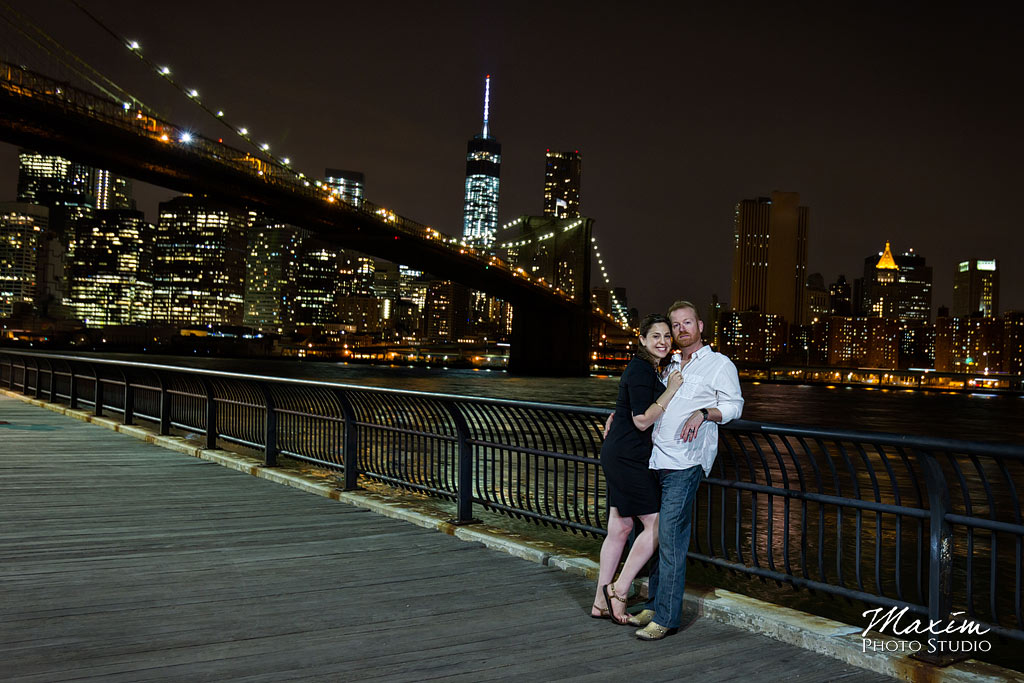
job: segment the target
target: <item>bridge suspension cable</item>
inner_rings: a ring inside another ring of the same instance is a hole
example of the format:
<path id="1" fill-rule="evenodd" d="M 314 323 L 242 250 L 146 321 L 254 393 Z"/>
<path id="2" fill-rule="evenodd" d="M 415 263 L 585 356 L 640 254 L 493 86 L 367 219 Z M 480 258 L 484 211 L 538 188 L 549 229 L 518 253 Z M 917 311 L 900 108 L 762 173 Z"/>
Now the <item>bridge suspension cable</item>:
<path id="1" fill-rule="evenodd" d="M 229 121 L 223 110 L 213 110 L 203 102 L 197 89 L 183 86 L 174 76 L 170 67 L 156 63 L 144 54 L 138 41 L 129 39 L 114 30 L 77 0 L 68 0 L 108 35 L 114 39 L 123 47 L 149 67 L 155 73 L 161 77 L 192 103 L 201 109 L 213 119 L 228 129 L 261 155 L 282 167 L 299 179 L 305 181 L 306 176 L 292 168 L 290 158 L 271 153 L 269 143 L 257 144 L 245 126 L 239 126 Z"/>
<path id="2" fill-rule="evenodd" d="M 628 318 L 628 312 L 622 302 L 618 301 L 603 261 L 596 237 L 591 236 L 591 241 L 602 279 L 609 290 L 613 311 L 606 311 L 611 317 L 616 318 L 625 329 L 630 329 Z M 567 232 L 583 225 L 584 220 L 582 218 L 562 227 L 561 231 L 552 231 L 539 235 L 534 235 L 524 239 L 507 241 L 496 246 L 505 249 L 514 248 L 546 241 L 561 233 Z M 503 231 L 513 227 L 523 221 L 523 216 L 501 226 Z"/>
<path id="3" fill-rule="evenodd" d="M 0 1 L 5 10 L 4 21 L 23 37 L 63 66 L 107 96 L 119 102 L 130 101 L 132 105 L 154 115 L 160 116 L 135 96 L 120 86 L 51 36 L 30 19 L 5 1 Z"/>

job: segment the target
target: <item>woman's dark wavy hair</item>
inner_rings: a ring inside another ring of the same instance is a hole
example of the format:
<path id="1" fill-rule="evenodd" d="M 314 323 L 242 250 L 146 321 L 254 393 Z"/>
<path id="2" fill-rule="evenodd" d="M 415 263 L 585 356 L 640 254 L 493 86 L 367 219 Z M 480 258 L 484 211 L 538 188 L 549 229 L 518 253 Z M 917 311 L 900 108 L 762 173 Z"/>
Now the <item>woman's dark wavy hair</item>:
<path id="1" fill-rule="evenodd" d="M 668 317 L 662 314 L 655 313 L 647 316 L 641 321 L 638 329 L 640 337 L 646 337 L 652 327 L 656 324 L 663 323 L 671 329 L 671 323 Z M 638 340 L 636 356 L 646 361 L 657 369 L 662 361 L 650 353 Z"/>

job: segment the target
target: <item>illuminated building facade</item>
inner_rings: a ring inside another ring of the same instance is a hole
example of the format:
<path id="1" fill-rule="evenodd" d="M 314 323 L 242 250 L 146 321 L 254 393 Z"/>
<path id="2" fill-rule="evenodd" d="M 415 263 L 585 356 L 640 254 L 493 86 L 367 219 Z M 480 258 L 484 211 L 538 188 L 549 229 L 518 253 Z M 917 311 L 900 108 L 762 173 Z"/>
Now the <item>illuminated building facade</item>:
<path id="1" fill-rule="evenodd" d="M 998 372 L 1003 370 L 1003 354 L 1005 349 L 1004 330 L 1004 320 L 994 317 L 971 316 L 971 317 L 938 317 L 935 326 L 935 370 L 939 372 Z"/>
<path id="2" fill-rule="evenodd" d="M 892 253 L 890 243 L 886 242 L 884 250 L 876 255 L 866 257 L 862 290 L 862 309 L 867 316 L 876 316 L 913 323 L 928 323 L 931 319 L 932 293 L 932 268 L 926 264 L 926 260 L 910 249 L 898 255 Z"/>
<path id="3" fill-rule="evenodd" d="M 343 292 L 349 296 L 374 296 L 374 286 L 376 266 L 375 260 L 371 257 L 354 252 L 348 252 L 346 270 L 349 275 L 345 279 L 343 285 Z"/>
<path id="4" fill-rule="evenodd" d="M 830 315 L 830 297 L 828 289 L 826 289 L 824 279 L 820 273 L 812 273 L 807 279 L 805 298 L 807 309 L 805 319 L 809 325 Z"/>
<path id="5" fill-rule="evenodd" d="M 427 294 L 424 314 L 425 322 L 425 334 L 428 341 L 437 342 L 454 342 L 465 336 L 468 330 L 470 313 L 470 290 L 461 284 L 447 280 L 435 280 L 430 282 Z"/>
<path id="6" fill-rule="evenodd" d="M 363 173 L 355 171 L 327 168 L 325 172 L 325 179 L 327 184 L 341 200 L 356 206 L 361 206 L 363 201 L 365 189 L 365 178 Z"/>
<path id="7" fill-rule="evenodd" d="M 891 253 L 889 242 L 886 242 L 884 251 L 877 256 L 870 256 L 865 259 L 865 269 L 863 290 L 864 296 L 863 309 L 867 317 L 880 317 L 893 320 L 898 319 L 899 305 L 898 279 L 899 269 Z"/>
<path id="8" fill-rule="evenodd" d="M 97 210 L 92 218 L 84 219 L 76 223 L 73 252 L 68 257 L 70 292 L 67 302 L 74 316 L 90 327 L 139 324 L 151 320 L 153 298 L 153 229 L 140 211 L 126 210 Z"/>
<path id="9" fill-rule="evenodd" d="M 468 243 L 486 248 L 490 248 L 494 241 L 498 226 L 498 208 L 500 177 L 501 144 L 489 134 L 489 89 L 490 75 L 485 80 L 485 93 L 483 127 L 482 132 L 468 142 L 464 207 L 464 224 L 463 237 Z"/>
<path id="10" fill-rule="evenodd" d="M 544 196 L 544 204 L 543 215 L 558 218 L 574 218 L 580 216 L 580 198 L 582 157 L 578 150 L 573 152 L 557 152 L 547 149 L 546 156 Z"/>
<path id="11" fill-rule="evenodd" d="M 799 205 L 799 194 L 790 192 L 774 192 L 768 197 L 741 201 L 736 206 L 734 224 L 735 243 L 731 298 L 731 309 L 736 312 L 755 311 L 782 317 L 786 322 L 796 325 L 804 324 L 806 315 L 805 294 L 809 208 Z"/>
<path id="12" fill-rule="evenodd" d="M 953 304 L 951 312 L 954 317 L 978 315 L 985 317 L 994 317 L 999 315 L 999 280 L 998 259 L 989 260 L 971 260 L 958 263 L 954 272 Z"/>
<path id="13" fill-rule="evenodd" d="M 382 261 L 376 263 L 373 278 L 373 293 L 379 304 L 379 316 L 381 321 L 389 326 L 394 324 L 401 295 L 401 274 L 398 264 Z"/>
<path id="14" fill-rule="evenodd" d="M 244 292 L 248 246 L 247 233 L 250 218 L 247 213 L 203 197 L 184 195 L 160 204 L 154 251 L 154 269 L 153 320 L 174 324 L 206 326 L 219 325 L 241 325 L 244 318 Z"/>
<path id="15" fill-rule="evenodd" d="M 832 316 L 823 322 L 827 365 L 835 367 L 863 367 L 889 369 L 896 369 L 898 365 L 899 326 L 896 321 L 879 317 L 854 317 Z"/>
<path id="16" fill-rule="evenodd" d="M 39 240 L 37 262 L 37 293 L 34 299 L 35 313 L 43 317 L 62 318 L 70 313 L 63 303 L 69 292 L 69 281 L 66 265 L 66 255 L 73 250 L 76 224 L 92 216 L 95 206 L 95 169 L 55 155 L 43 154 L 22 148 L 19 152 L 18 201 L 44 206 L 49 209 L 48 228 Z"/>
<path id="17" fill-rule="evenodd" d="M 343 279 L 351 277 L 352 269 L 349 267 L 345 252 L 320 240 L 313 238 L 305 241 L 300 249 L 296 269 L 296 290 L 294 319 L 297 326 L 306 327 L 321 327 L 337 320 L 337 300 L 344 294 L 341 290 Z"/>
<path id="18" fill-rule="evenodd" d="M 786 323 L 782 316 L 767 314 L 756 311 L 729 311 L 722 314 L 719 332 L 720 351 L 736 362 L 771 363 L 782 356 L 786 348 Z"/>
<path id="19" fill-rule="evenodd" d="M 101 169 L 95 169 L 92 186 L 94 198 L 95 208 L 100 210 L 117 209 L 132 210 L 136 208 L 132 193 L 131 181 Z"/>
<path id="20" fill-rule="evenodd" d="M 90 167 L 74 162 L 59 156 L 43 154 L 22 148 L 19 153 L 18 201 L 42 205 L 65 204 L 95 206 L 92 198 L 94 175 L 94 170 Z"/>
<path id="21" fill-rule="evenodd" d="M 1024 311 L 1008 311 L 1003 315 L 1004 329 L 1003 371 L 1017 375 L 1024 375 Z"/>
<path id="22" fill-rule="evenodd" d="M 49 210 L 45 207 L 21 202 L 0 203 L 0 317 L 11 316 L 16 304 L 34 304 L 37 294 L 37 273 L 39 244 L 48 227 Z"/>
<path id="23" fill-rule="evenodd" d="M 297 292 L 297 272 L 298 258 L 306 233 L 296 227 L 258 218 L 249 232 L 248 255 L 247 254 L 243 324 L 265 333 L 288 333 L 294 330 L 295 311 Z"/>
<path id="24" fill-rule="evenodd" d="M 926 264 L 926 259 L 918 254 L 911 248 L 894 257 L 899 270 L 897 281 L 898 285 L 898 318 L 903 321 L 914 321 L 922 323 L 930 323 L 932 316 L 932 268 Z"/>

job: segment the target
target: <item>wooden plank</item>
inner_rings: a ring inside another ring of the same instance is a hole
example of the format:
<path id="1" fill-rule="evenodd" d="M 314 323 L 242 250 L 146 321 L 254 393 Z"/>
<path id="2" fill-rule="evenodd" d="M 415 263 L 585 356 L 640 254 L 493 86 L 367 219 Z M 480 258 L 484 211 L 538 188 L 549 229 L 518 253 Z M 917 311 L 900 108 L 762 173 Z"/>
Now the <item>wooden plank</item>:
<path id="1" fill-rule="evenodd" d="M 0 432 L 0 514 L 6 523 L 0 527 L 0 672 L 5 680 L 30 681 L 92 680 L 115 681 L 167 680 L 276 681 L 320 679 L 377 681 L 551 679 L 606 680 L 613 678 L 732 680 L 743 678 L 871 681 L 888 679 L 776 641 L 703 619 L 662 643 L 641 643 L 631 636 L 634 629 L 587 618 L 593 585 L 577 577 L 430 531 L 222 468 L 0 396 L 0 419 L 28 428 Z"/>

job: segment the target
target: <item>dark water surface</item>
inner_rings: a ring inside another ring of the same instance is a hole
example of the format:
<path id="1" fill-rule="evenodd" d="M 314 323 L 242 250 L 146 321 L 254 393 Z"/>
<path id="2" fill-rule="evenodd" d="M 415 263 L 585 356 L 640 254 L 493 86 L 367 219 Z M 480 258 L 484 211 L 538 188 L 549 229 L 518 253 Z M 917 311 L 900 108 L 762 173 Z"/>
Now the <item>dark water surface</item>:
<path id="1" fill-rule="evenodd" d="M 1024 443 L 1024 397 L 998 395 L 895 390 L 860 387 L 837 387 L 743 382 L 742 387 L 746 403 L 743 418 L 758 421 L 974 440 Z M 617 376 L 595 376 L 587 378 L 540 378 L 511 376 L 502 371 L 382 366 L 286 360 L 207 358 L 114 354 L 102 354 L 107 358 L 119 358 L 145 362 L 397 389 L 611 408 L 619 388 Z"/>

